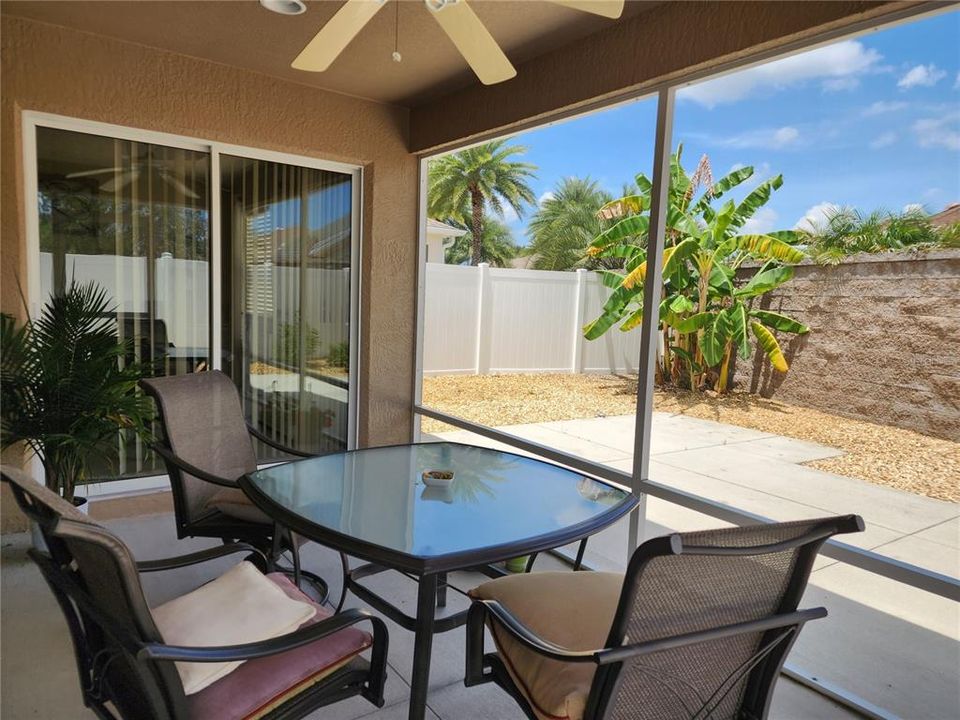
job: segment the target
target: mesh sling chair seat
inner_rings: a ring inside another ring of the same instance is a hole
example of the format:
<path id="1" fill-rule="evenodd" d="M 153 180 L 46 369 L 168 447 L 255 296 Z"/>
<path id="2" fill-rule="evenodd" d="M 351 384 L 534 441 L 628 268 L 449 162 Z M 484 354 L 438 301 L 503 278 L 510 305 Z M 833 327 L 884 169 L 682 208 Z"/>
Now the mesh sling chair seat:
<path id="1" fill-rule="evenodd" d="M 143 594 L 139 574 L 185 567 L 235 553 L 254 554 L 266 568 L 265 559 L 250 544 L 234 543 L 175 558 L 137 563 L 123 541 L 75 510 L 70 504 L 18 471 L 2 468 L 2 479 L 11 485 L 16 502 L 41 529 L 49 552 L 29 551 L 57 599 L 71 634 L 84 704 L 102 719 L 171 720 L 293 720 L 338 700 L 359 695 L 382 708 L 388 637 L 384 622 L 359 609 L 334 615 L 305 596 L 282 573 L 265 576 L 289 598 L 312 606 L 317 612 L 297 629 L 272 639 L 220 647 L 185 647 L 166 644 Z M 245 661 L 238 668 L 195 693 L 187 695 L 174 661 L 212 663 Z M 369 623 L 373 632 L 360 629 Z M 369 661 L 360 656 L 369 650 Z"/>
<path id="2" fill-rule="evenodd" d="M 864 525 L 857 515 L 671 535 L 650 540 L 636 550 L 624 575 L 612 573 L 538 573 L 491 580 L 470 592 L 473 599 L 467 623 L 467 687 L 493 681 L 512 695 L 531 720 L 622 720 L 759 719 L 767 717 L 772 690 L 787 655 L 805 622 L 826 616 L 825 608 L 797 611 L 820 545 L 835 534 L 861 531 Z M 484 653 L 484 627 L 489 627 L 498 653 Z"/>
<path id="3" fill-rule="evenodd" d="M 178 537 L 213 537 L 226 541 L 239 540 L 250 543 L 266 554 L 271 564 L 283 549 L 292 554 L 294 576 L 298 586 L 301 573 L 309 578 L 325 599 L 327 591 L 326 583 L 317 576 L 300 570 L 299 546 L 305 540 L 275 525 L 274 521 L 252 504 L 239 487 L 237 481 L 242 475 L 258 470 L 252 437 L 290 456 L 307 458 L 311 455 L 278 444 L 246 423 L 237 389 L 229 377 L 218 370 L 177 376 L 154 378 L 140 381 L 144 392 L 156 401 L 164 437 L 152 447 L 163 459 L 171 481 Z"/>

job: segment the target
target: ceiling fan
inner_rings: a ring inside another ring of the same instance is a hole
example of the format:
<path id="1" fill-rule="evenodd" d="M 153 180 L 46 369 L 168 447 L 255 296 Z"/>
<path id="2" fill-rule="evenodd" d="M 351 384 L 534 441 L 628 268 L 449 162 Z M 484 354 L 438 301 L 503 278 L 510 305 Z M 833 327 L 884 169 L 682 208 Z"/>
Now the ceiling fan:
<path id="1" fill-rule="evenodd" d="M 100 190 L 109 193 L 125 187 L 137 181 L 146 166 L 136 163 L 127 168 L 117 167 L 110 167 L 71 173 L 64 176 L 68 179 L 113 175 L 98 185 Z M 187 197 L 193 199 L 198 199 L 200 196 L 189 188 L 167 168 L 154 166 L 147 171 L 152 170 L 161 180 Z"/>
<path id="2" fill-rule="evenodd" d="M 490 85 L 505 81 L 516 75 L 516 70 L 485 26 L 465 0 L 424 0 L 424 4 L 473 70 L 483 84 Z M 294 69 L 315 72 L 325 71 L 369 21 L 383 8 L 388 0 L 348 0 L 308 44 L 292 63 Z M 549 0 L 552 2 L 578 10 L 614 19 L 619 18 L 623 10 L 625 0 Z"/>

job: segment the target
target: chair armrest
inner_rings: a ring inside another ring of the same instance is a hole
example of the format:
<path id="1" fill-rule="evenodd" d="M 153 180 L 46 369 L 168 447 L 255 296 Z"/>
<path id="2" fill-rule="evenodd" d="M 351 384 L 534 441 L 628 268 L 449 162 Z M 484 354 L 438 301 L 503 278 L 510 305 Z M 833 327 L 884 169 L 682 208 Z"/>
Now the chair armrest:
<path id="1" fill-rule="evenodd" d="M 272 639 L 231 646 L 203 647 L 174 646 L 157 643 L 146 643 L 138 653 L 140 659 L 159 661 L 214 662 L 234 662 L 264 657 L 292 650 L 314 642 L 360 622 L 370 622 L 373 627 L 373 644 L 375 652 L 386 654 L 388 638 L 386 625 L 381 619 L 364 610 L 351 609 L 314 624 Z"/>
<path id="2" fill-rule="evenodd" d="M 317 454 L 300 451 L 281 444 L 267 436 L 249 423 L 246 426 L 249 433 L 256 439 L 274 449 L 291 456 L 303 458 L 308 458 L 317 456 Z"/>
<path id="3" fill-rule="evenodd" d="M 170 448 L 160 443 L 155 442 L 148 445 L 151 449 L 163 458 L 165 462 L 190 475 L 196 477 L 201 480 L 220 486 L 232 488 L 238 488 L 237 480 L 220 477 L 207 472 L 189 463 L 173 453 Z"/>
<path id="4" fill-rule="evenodd" d="M 261 572 L 267 567 L 267 560 L 262 552 L 250 544 L 237 542 L 209 548 L 196 552 L 180 556 L 137 562 L 136 566 L 139 572 L 149 572 L 164 571 L 188 566 L 205 562 L 239 552 L 244 552 L 256 555 L 261 565 Z"/>

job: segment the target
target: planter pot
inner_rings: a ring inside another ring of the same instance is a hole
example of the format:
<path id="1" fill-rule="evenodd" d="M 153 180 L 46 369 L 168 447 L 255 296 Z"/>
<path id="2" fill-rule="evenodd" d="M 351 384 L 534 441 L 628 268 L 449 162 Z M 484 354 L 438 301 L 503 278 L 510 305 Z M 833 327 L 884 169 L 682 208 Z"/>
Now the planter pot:
<path id="1" fill-rule="evenodd" d="M 48 549 L 42 533 L 37 523 L 32 520 L 30 524 L 31 541 L 33 548 L 46 553 Z M 77 510 L 85 515 L 89 515 L 89 503 L 87 499 L 82 497 L 74 497 L 73 503 Z"/>
<path id="2" fill-rule="evenodd" d="M 513 558 L 506 561 L 505 566 L 508 571 L 512 573 L 521 573 L 525 572 L 529 556 L 520 556 L 522 557 Z"/>

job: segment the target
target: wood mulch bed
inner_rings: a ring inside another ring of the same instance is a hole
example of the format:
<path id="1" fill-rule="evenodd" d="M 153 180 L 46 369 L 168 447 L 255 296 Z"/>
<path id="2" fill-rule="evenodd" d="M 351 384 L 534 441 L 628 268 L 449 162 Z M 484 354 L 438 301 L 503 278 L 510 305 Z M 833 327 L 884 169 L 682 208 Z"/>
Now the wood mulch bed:
<path id="1" fill-rule="evenodd" d="M 951 502 L 960 502 L 960 443 L 923 435 L 913 431 L 870 423 L 737 392 L 722 396 L 674 390 L 657 390 L 655 397 L 656 411 L 687 415 L 822 444 L 845 451 L 841 456 L 805 463 L 817 469 Z M 487 425 L 498 426 L 635 413 L 636 376 L 610 375 L 540 374 L 474 375 L 423 378 L 423 404 Z M 451 427 L 424 417 L 424 432 L 441 432 Z"/>

